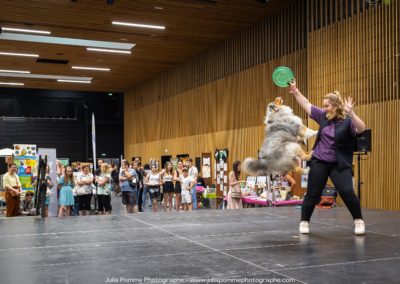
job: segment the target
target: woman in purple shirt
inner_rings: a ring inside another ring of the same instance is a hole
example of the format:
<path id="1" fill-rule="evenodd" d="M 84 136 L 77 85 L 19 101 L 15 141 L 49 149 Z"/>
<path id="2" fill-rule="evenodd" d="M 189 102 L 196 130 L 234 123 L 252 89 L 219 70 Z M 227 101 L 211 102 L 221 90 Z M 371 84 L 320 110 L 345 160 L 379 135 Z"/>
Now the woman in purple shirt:
<path id="1" fill-rule="evenodd" d="M 355 234 L 365 234 L 365 225 L 362 216 L 360 202 L 353 189 L 352 170 L 353 152 L 355 148 L 355 138 L 357 133 L 362 133 L 365 129 L 365 124 L 355 113 L 353 109 L 354 104 L 351 98 L 342 100 L 341 96 L 337 91 L 328 94 L 324 97 L 322 109 L 311 104 L 301 93 L 297 88 L 295 80 L 290 85 L 290 91 L 294 96 L 296 100 L 312 119 L 316 121 L 320 126 L 316 141 L 313 150 L 309 173 L 307 190 L 302 207 L 302 211 L 301 222 L 299 227 L 300 233 L 306 234 L 309 233 L 309 222 L 315 206 L 320 200 L 321 195 L 329 176 L 334 184 L 334 185 L 354 219 L 355 229 Z"/>

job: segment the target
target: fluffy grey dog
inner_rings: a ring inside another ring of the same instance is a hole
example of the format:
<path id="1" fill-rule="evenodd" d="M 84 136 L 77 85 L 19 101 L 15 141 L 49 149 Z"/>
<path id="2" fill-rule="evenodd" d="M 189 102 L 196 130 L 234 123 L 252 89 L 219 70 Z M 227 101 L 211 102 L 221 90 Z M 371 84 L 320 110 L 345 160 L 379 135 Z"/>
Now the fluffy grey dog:
<path id="1" fill-rule="evenodd" d="M 274 171 L 286 172 L 291 171 L 302 173 L 303 169 L 299 167 L 297 157 L 306 160 L 311 159 L 311 154 L 308 154 L 304 151 L 299 142 L 305 142 L 309 138 L 316 135 L 317 131 L 312 130 L 304 126 L 301 118 L 293 114 L 293 110 L 289 107 L 282 104 L 282 100 L 280 97 L 268 105 L 265 123 L 266 127 L 265 131 L 266 135 L 259 154 L 259 159 L 250 158 L 246 158 L 243 165 L 245 171 L 252 175 L 265 175 L 270 174 Z"/>

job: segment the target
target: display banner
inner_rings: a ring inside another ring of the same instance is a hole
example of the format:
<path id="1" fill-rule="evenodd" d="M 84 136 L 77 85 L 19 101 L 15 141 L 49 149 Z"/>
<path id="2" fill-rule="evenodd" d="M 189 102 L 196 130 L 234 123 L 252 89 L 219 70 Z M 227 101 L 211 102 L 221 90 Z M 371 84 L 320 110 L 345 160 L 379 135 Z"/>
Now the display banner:
<path id="1" fill-rule="evenodd" d="M 37 168 L 36 165 L 36 159 L 37 159 L 36 155 L 37 150 L 36 145 L 26 144 L 13 144 L 15 156 L 14 157 L 14 161 L 17 166 L 18 170 L 17 174 L 18 174 L 21 184 L 21 190 L 34 190 L 33 180 L 33 176 L 36 175 Z"/>
<path id="2" fill-rule="evenodd" d="M 56 149 L 43 148 L 39 148 L 38 151 L 38 155 L 42 156 L 43 160 L 46 154 L 47 156 L 47 163 L 50 168 L 50 173 L 46 174 L 46 176 L 50 176 L 51 180 L 53 184 L 51 191 L 48 214 L 49 217 L 57 217 L 58 215 L 58 204 L 57 189 L 58 185 L 57 178 L 57 170 L 56 157 L 57 157 L 56 153 Z"/>
<path id="3" fill-rule="evenodd" d="M 97 166 L 96 155 L 96 138 L 95 121 L 95 116 L 93 112 L 92 114 L 92 140 L 93 158 L 93 163 L 94 169 L 95 171 Z"/>
<path id="4" fill-rule="evenodd" d="M 70 160 L 69 162 L 69 158 L 57 158 L 58 162 L 59 160 L 60 165 L 62 165 L 66 167 L 67 166 L 69 166 Z"/>

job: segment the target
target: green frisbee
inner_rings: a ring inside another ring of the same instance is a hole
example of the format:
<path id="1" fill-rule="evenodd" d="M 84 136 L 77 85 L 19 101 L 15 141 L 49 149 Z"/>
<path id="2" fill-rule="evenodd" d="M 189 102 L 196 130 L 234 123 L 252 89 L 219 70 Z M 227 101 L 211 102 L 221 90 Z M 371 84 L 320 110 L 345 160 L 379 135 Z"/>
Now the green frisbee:
<path id="1" fill-rule="evenodd" d="M 293 71 L 289 68 L 284 66 L 279 66 L 281 67 L 277 67 L 273 72 L 272 77 L 273 81 L 277 86 L 282 87 L 288 87 L 290 82 L 294 79 L 294 75 Z"/>

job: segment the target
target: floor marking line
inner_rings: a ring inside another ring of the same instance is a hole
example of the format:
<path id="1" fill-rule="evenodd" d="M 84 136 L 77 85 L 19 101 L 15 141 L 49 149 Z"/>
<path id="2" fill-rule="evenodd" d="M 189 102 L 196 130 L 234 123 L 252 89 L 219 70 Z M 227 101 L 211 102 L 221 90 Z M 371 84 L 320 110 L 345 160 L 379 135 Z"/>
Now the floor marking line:
<path id="1" fill-rule="evenodd" d="M 280 268 L 274 270 L 293 270 L 311 268 L 315 268 L 324 267 L 341 265 L 356 264 L 362 263 L 377 262 L 382 261 L 395 260 L 400 259 L 400 257 L 391 257 L 389 258 L 369 259 L 368 260 L 352 261 L 347 262 L 331 263 L 318 265 L 308 266 L 300 266 L 296 267 Z"/>
<path id="2" fill-rule="evenodd" d="M 103 262 L 107 262 L 115 260 L 127 260 L 145 258 L 161 257 L 176 256 L 192 254 L 205 253 L 204 251 L 192 251 L 194 252 L 178 253 L 165 254 L 151 255 L 141 256 L 133 257 L 135 256 L 130 257 L 126 257 L 110 258 L 99 259 L 87 260 L 70 262 L 58 263 L 54 263 L 35 265 L 30 266 L 32 267 L 39 267 L 56 266 L 74 264 L 83 264 L 90 263 Z"/>
<path id="3" fill-rule="evenodd" d="M 352 230 L 354 229 L 346 226 L 340 225 L 338 225 L 330 222 L 312 221 L 311 224 L 314 223 L 326 225 L 329 225 L 341 228 L 350 229 L 348 230 Z M 366 233 L 371 233 L 381 235 L 388 237 L 396 237 L 398 236 L 389 235 L 382 233 L 374 231 L 366 230 Z M 282 215 L 278 215 L 273 213 L 267 213 L 267 215 L 269 215 L 279 217 L 283 217 L 291 219 L 290 218 L 290 217 Z M 368 228 L 368 224 L 366 224 L 367 229 Z M 321 219 L 323 219 L 322 217 Z"/>
<path id="4" fill-rule="evenodd" d="M 115 243 L 122 243 L 137 242 L 137 240 L 121 240 L 117 241 L 95 242 L 75 244 L 53 245 L 55 246 L 48 246 L 32 247 L 34 246 L 26 247 L 3 248 L 0 248 L 0 251 L 5 251 L 31 249 L 57 248 L 60 247 L 68 247 L 88 245 L 110 244 Z M 243 235 L 254 234 L 263 233 L 261 234 L 275 233 L 276 231 L 256 231 L 252 232 L 231 233 L 217 234 L 209 234 L 193 236 L 193 238 L 201 238 L 208 237 L 206 238 L 223 236 L 230 235 L 228 236 L 235 235 Z M 165 237 L 160 237 L 156 238 L 147 238 L 146 241 L 150 241 L 165 240 Z M 281 245 L 273 245 L 269 246 L 260 246 L 263 247 L 268 247 L 283 246 Z M 247 249 L 256 248 L 261 248 L 259 247 L 250 247 Z M 285 230 L 276 230 L 281 231 L 286 232 Z"/>
<path id="5" fill-rule="evenodd" d="M 76 231 L 55 232 L 53 233 L 45 233 L 25 234 L 13 234 L 1 235 L 0 233 L 0 238 L 5 237 L 23 237 L 28 236 L 26 237 L 33 236 L 39 236 L 43 235 L 44 236 L 49 235 L 70 234 L 83 233 L 81 234 L 90 233 L 105 232 L 120 231 L 129 230 L 150 229 L 155 229 L 152 227 L 128 227 L 130 228 L 110 229 L 93 230 L 81 231 L 82 230 Z M 181 225 L 177 225 L 165 226 L 168 227 L 178 227 L 197 226 L 201 226 L 204 224 L 179 224 Z"/>
<path id="6" fill-rule="evenodd" d="M 58 245 L 51 246 L 29 247 L 24 247 L 8 248 L 4 248 L 0 249 L 0 251 L 13 251 L 20 250 L 43 249 L 47 249 L 64 247 L 68 248 L 69 247 L 90 246 L 91 250 L 94 247 L 99 247 L 99 245 L 108 244 L 113 244 L 128 243 L 132 242 L 135 243 L 131 246 L 135 246 L 136 243 L 138 247 L 143 245 L 143 243 L 137 243 L 137 240 L 122 240 L 120 241 L 95 242 L 87 243 L 74 244 Z M 220 250 L 223 251 L 229 251 L 242 250 L 251 249 L 266 248 L 270 248 L 290 246 L 303 245 L 299 243 L 286 243 L 288 244 L 272 245 L 259 246 L 249 247 L 245 247 Z M 165 237 L 159 237 L 161 238 L 151 239 L 146 239 L 146 241 L 150 241 L 165 240 Z"/>
<path id="7" fill-rule="evenodd" d="M 246 260 L 240 258 L 225 252 L 198 242 L 192 240 L 185 237 L 158 227 L 144 221 L 138 220 L 136 217 L 132 216 L 125 216 L 125 217 L 136 220 L 136 221 L 140 222 L 149 226 L 151 226 L 161 231 L 166 232 L 174 236 L 203 247 L 208 249 L 219 253 L 229 257 L 245 263 L 258 268 L 267 272 L 272 272 L 285 277 L 285 278 L 294 279 L 299 282 L 305 284 L 307 284 L 293 277 L 290 277 L 281 273 L 276 272 L 265 268 L 261 266 Z"/>

